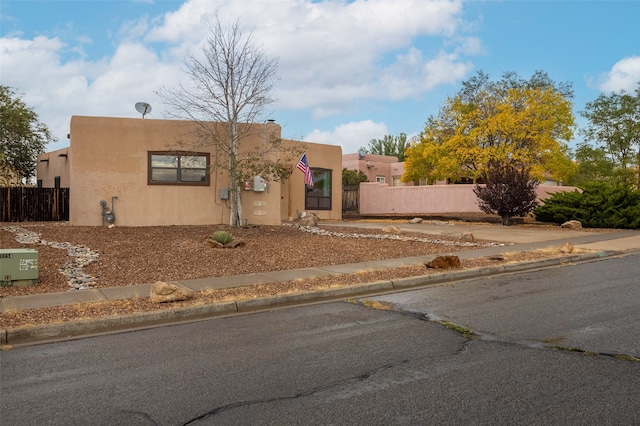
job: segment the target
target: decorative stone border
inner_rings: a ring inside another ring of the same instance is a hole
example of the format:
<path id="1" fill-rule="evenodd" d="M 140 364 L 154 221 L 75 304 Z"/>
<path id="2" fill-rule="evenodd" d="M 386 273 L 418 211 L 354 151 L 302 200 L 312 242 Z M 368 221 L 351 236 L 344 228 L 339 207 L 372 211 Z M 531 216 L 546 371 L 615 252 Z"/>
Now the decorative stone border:
<path id="1" fill-rule="evenodd" d="M 15 238 L 18 243 L 49 246 L 55 248 L 67 250 L 68 255 L 73 258 L 58 270 L 67 278 L 68 284 L 72 290 L 83 290 L 92 288 L 97 284 L 98 278 L 84 272 L 83 268 L 98 259 L 99 253 L 83 245 L 77 246 L 67 242 L 51 242 L 41 239 L 39 233 L 32 232 L 16 226 L 3 226 L 2 229 L 15 234 Z"/>
<path id="2" fill-rule="evenodd" d="M 471 247 L 503 247 L 509 244 L 491 242 L 485 243 L 481 243 L 433 239 L 415 237 L 411 237 L 393 234 L 371 234 L 343 233 L 335 232 L 310 226 L 304 226 L 290 223 L 286 223 L 282 225 L 298 228 L 305 232 L 319 235 L 346 238 L 381 239 L 403 241 L 410 241 L 444 245 L 448 246 Z"/>

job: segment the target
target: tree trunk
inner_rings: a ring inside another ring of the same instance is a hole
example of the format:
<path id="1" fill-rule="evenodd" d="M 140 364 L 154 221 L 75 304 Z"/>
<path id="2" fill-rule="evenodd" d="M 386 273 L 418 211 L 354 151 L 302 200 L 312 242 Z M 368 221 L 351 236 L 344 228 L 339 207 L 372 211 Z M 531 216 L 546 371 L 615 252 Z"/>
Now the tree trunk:
<path id="1" fill-rule="evenodd" d="M 230 146 L 229 165 L 230 181 L 231 201 L 230 222 L 230 226 L 237 226 L 241 225 L 241 217 L 242 213 L 241 208 L 241 193 L 240 182 L 238 182 L 237 173 L 237 157 L 239 140 L 237 126 L 237 122 L 233 120 L 229 120 L 230 136 Z"/>
<path id="2" fill-rule="evenodd" d="M 230 213 L 230 226 L 238 226 L 242 224 L 241 218 L 242 214 L 241 203 L 241 188 L 237 184 L 234 179 L 232 179 L 230 191 L 231 208 Z"/>
<path id="3" fill-rule="evenodd" d="M 501 216 L 502 218 L 502 225 L 505 226 L 510 226 L 510 220 L 511 216 L 507 215 Z"/>

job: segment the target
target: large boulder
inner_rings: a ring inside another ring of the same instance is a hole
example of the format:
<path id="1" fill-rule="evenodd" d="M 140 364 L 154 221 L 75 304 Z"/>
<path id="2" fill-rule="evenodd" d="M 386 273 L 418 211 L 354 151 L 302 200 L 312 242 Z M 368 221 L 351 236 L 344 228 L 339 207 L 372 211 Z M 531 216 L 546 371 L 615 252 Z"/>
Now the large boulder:
<path id="1" fill-rule="evenodd" d="M 309 213 L 300 219 L 300 225 L 303 226 L 316 227 L 319 221 L 319 220 L 318 216 L 314 213 Z"/>
<path id="2" fill-rule="evenodd" d="M 191 297 L 190 292 L 174 284 L 160 281 L 156 281 L 151 287 L 150 292 L 150 299 L 152 303 L 161 303 L 187 300 Z"/>
<path id="3" fill-rule="evenodd" d="M 439 256 L 430 261 L 426 262 L 425 265 L 427 268 L 438 269 L 448 269 L 457 268 L 461 266 L 460 260 L 458 256 L 450 255 L 445 255 L 443 256 Z"/>
<path id="4" fill-rule="evenodd" d="M 578 230 L 582 229 L 582 223 L 576 220 L 570 220 L 566 222 L 564 222 L 561 226 L 561 228 L 569 229 L 574 230 Z"/>
<path id="5" fill-rule="evenodd" d="M 410 224 L 418 224 L 423 222 L 423 219 L 419 217 L 417 217 L 410 220 L 409 221 Z"/>

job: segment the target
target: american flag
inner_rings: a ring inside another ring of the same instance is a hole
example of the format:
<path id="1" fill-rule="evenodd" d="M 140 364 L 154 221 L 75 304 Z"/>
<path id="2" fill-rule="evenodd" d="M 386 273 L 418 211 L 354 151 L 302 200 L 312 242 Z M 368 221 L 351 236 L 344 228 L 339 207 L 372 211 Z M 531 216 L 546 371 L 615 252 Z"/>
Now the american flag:
<path id="1" fill-rule="evenodd" d="M 304 153 L 299 160 L 296 166 L 296 167 L 304 173 L 304 181 L 305 185 L 313 187 L 313 181 L 310 168 L 309 167 L 306 155 L 306 153 Z"/>

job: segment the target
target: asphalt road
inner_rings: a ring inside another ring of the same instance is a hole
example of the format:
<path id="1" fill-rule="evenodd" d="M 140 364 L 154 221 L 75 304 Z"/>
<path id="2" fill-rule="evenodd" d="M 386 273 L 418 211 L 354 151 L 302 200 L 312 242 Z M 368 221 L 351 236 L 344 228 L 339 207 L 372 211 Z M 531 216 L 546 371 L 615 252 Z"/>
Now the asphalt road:
<path id="1" fill-rule="evenodd" d="M 565 298 L 563 287 L 581 287 L 583 279 L 596 279 L 596 268 L 607 282 L 619 279 L 614 274 L 638 264 L 637 256 L 524 274 L 498 285 L 496 278 L 393 295 L 397 310 L 386 310 L 348 302 L 327 303 L 71 341 L 21 347 L 0 353 L 0 423 L 10 425 L 142 425 L 225 424 L 260 425 L 350 424 L 354 425 L 425 424 L 639 424 L 640 418 L 640 362 L 526 344 L 521 341 L 536 335 L 539 323 L 545 330 L 554 323 L 542 308 L 535 310 L 531 306 Z M 419 311 L 434 311 L 453 320 L 459 319 L 446 307 L 447 300 L 462 313 L 464 306 L 452 302 L 460 296 L 469 307 L 480 305 L 469 318 L 483 322 L 463 321 L 488 333 L 474 340 L 429 319 Z M 602 293 L 589 295 L 594 289 L 587 286 L 577 300 L 590 304 L 593 319 L 613 333 L 624 323 L 619 315 L 601 316 L 612 310 L 609 299 L 601 306 Z M 618 284 L 605 291 L 625 294 L 612 300 L 638 300 L 633 285 Z M 507 326 L 499 318 L 503 311 L 520 312 L 521 317 L 536 316 Z M 456 294 L 438 296 L 439 303 L 427 306 L 412 299 L 430 300 L 423 292 L 442 292 L 448 288 Z M 499 292 L 496 301 L 511 299 L 511 303 L 491 305 L 491 289 Z M 616 349 L 637 350 L 638 338 L 632 343 L 622 343 Z M 565 276 L 562 286 L 547 284 L 555 276 Z M 566 337 L 567 331 L 581 326 L 549 330 Z M 622 314 L 627 321 L 637 321 L 637 316 Z M 525 284 L 533 288 L 528 292 L 520 289 Z M 500 298 L 515 292 L 521 296 Z"/>
<path id="2" fill-rule="evenodd" d="M 485 339 L 533 345 L 543 344 L 608 354 L 630 355 L 640 359 L 640 255 L 635 254 L 574 265 L 555 267 L 535 272 L 497 276 L 428 288 L 421 290 L 384 296 L 376 299 L 391 303 L 398 309 L 422 313 L 431 318 L 443 320 L 470 329 Z"/>

